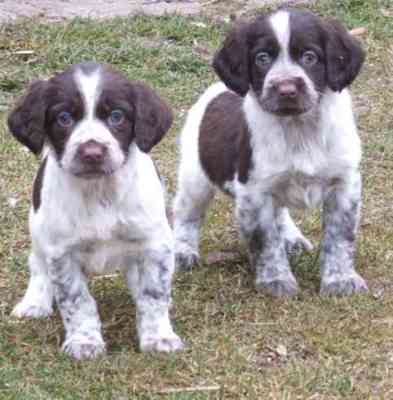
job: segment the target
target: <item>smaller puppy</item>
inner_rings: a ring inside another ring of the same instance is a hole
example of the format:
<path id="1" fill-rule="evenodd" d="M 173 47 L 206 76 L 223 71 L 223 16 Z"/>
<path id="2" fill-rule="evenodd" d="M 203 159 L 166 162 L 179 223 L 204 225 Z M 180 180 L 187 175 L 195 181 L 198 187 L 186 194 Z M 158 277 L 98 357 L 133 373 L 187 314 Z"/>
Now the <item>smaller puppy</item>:
<path id="1" fill-rule="evenodd" d="M 215 84 L 206 91 L 190 111 L 181 138 L 181 159 L 177 194 L 174 209 L 175 246 L 179 268 L 190 268 L 198 259 L 198 240 L 199 230 L 205 211 L 217 187 L 232 196 L 236 204 L 236 215 L 241 233 L 248 246 L 251 262 L 256 272 L 256 287 L 276 296 L 293 296 L 299 288 L 290 269 L 287 252 L 298 246 L 311 250 L 311 243 L 303 236 L 290 217 L 287 207 L 306 208 L 323 204 L 323 239 L 321 253 L 321 295 L 346 295 L 367 290 L 367 285 L 354 269 L 355 239 L 360 215 L 361 195 L 361 180 L 359 172 L 361 149 L 352 110 L 350 95 L 347 89 L 360 71 L 364 58 L 361 47 L 338 22 L 322 19 L 307 11 L 290 9 L 279 11 L 236 26 L 229 34 L 213 62 L 214 69 L 223 82 Z"/>
<path id="2" fill-rule="evenodd" d="M 48 80 L 34 82 L 8 118 L 9 128 L 15 138 L 37 155 L 46 147 L 45 154 L 35 179 L 29 220 L 32 243 L 32 250 L 29 258 L 30 280 L 24 299 L 12 310 L 15 317 L 45 317 L 52 314 L 54 297 L 60 311 L 66 331 L 63 351 L 76 359 L 93 358 L 106 351 L 96 304 L 88 289 L 87 273 L 100 273 L 122 269 L 136 305 L 139 346 L 142 351 L 174 351 L 183 348 L 182 340 L 173 332 L 168 314 L 174 261 L 173 236 L 166 217 L 163 189 L 153 162 L 147 153 L 159 142 L 171 126 L 172 116 L 170 109 L 151 89 L 142 83 L 132 81 L 107 66 L 90 62 L 75 65 Z"/>

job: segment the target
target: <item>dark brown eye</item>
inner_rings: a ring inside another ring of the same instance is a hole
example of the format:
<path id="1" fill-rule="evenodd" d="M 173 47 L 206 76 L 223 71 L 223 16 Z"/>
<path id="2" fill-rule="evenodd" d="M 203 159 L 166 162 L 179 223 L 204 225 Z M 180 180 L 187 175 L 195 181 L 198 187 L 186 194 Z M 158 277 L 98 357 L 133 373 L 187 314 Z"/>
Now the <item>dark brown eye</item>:
<path id="1" fill-rule="evenodd" d="M 123 123 L 125 116 L 123 111 L 119 109 L 115 109 L 117 110 L 112 110 L 108 118 L 108 121 L 109 125 L 113 126 L 117 126 Z"/>
<path id="2" fill-rule="evenodd" d="M 314 51 L 308 50 L 303 53 L 301 57 L 301 63 L 306 66 L 311 66 L 317 63 L 318 59 L 318 57 L 316 53 Z"/>
<path id="3" fill-rule="evenodd" d="M 273 60 L 271 55 L 267 52 L 258 52 L 255 58 L 255 63 L 260 66 L 267 66 L 271 64 Z"/>
<path id="4" fill-rule="evenodd" d="M 58 114 L 56 119 L 58 124 L 63 127 L 65 127 L 67 128 L 73 125 L 74 124 L 74 120 L 71 114 L 72 113 L 70 113 L 66 111 L 63 111 Z"/>

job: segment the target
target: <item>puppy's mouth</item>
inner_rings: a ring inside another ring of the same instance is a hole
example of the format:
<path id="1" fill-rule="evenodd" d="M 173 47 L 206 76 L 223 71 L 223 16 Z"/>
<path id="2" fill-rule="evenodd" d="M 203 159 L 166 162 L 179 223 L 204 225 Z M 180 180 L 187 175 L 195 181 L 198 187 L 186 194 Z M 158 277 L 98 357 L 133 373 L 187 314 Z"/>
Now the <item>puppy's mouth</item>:
<path id="1" fill-rule="evenodd" d="M 79 178 L 84 179 L 99 179 L 104 177 L 111 176 L 116 170 L 116 169 L 107 165 L 103 165 L 93 166 L 90 165 L 86 166 L 80 164 L 74 166 L 70 168 L 69 172 L 73 175 Z"/>
<path id="2" fill-rule="evenodd" d="M 78 171 L 73 173 L 73 175 L 79 178 L 86 179 L 99 179 L 103 177 L 112 175 L 114 172 L 114 170 L 108 170 L 106 171 Z"/>
<path id="3" fill-rule="evenodd" d="M 268 98 L 266 99 L 262 99 L 260 102 L 262 109 L 272 114 L 279 116 L 298 116 L 302 114 L 306 113 L 312 109 L 314 105 L 312 101 L 300 101 L 302 100 L 294 101 L 278 101 L 275 99 Z"/>
<path id="4" fill-rule="evenodd" d="M 307 112 L 312 108 L 310 107 L 296 107 L 285 106 L 276 108 L 268 109 L 264 109 L 267 111 L 278 116 L 297 116 L 303 114 Z"/>
<path id="5" fill-rule="evenodd" d="M 263 110 L 278 116 L 298 116 L 306 113 L 315 107 L 319 101 L 319 97 L 318 93 L 308 89 L 303 79 L 297 78 L 299 79 L 288 79 L 277 82 L 268 87 L 266 91 L 262 90 L 258 97 L 259 102 Z"/>

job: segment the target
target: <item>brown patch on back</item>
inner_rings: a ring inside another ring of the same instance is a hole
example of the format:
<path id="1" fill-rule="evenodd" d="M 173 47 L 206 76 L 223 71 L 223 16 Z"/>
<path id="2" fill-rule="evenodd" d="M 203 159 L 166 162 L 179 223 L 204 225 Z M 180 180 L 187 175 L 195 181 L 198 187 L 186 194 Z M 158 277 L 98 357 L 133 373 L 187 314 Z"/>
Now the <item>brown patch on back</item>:
<path id="1" fill-rule="evenodd" d="M 249 132 L 242 109 L 242 103 L 243 99 L 235 93 L 227 91 L 221 94 L 211 101 L 207 108 L 201 123 L 199 139 L 199 151 L 201 163 L 205 172 L 213 183 L 221 187 L 227 182 L 233 180 L 237 171 L 239 181 L 243 183 L 247 182 L 248 178 L 249 170 L 251 166 L 251 150 L 249 136 Z"/>
<path id="2" fill-rule="evenodd" d="M 32 200 L 33 206 L 35 213 L 39 209 L 41 202 L 41 192 L 43 184 L 44 174 L 47 161 L 47 157 L 45 157 L 41 163 L 34 181 L 33 187 Z"/>

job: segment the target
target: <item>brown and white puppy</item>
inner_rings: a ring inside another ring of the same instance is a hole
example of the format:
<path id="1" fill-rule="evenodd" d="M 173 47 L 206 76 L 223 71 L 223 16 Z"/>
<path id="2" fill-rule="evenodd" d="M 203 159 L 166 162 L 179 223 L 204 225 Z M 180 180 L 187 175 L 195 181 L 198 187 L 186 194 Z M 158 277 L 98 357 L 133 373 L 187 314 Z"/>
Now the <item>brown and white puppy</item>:
<path id="1" fill-rule="evenodd" d="M 44 147 L 44 157 L 34 183 L 32 207 L 30 213 L 30 230 L 32 241 L 32 249 L 29 260 L 30 280 L 25 296 L 12 312 L 17 317 L 46 317 L 52 313 L 55 299 L 63 320 L 66 332 L 63 351 L 77 359 L 94 357 L 106 350 L 96 304 L 88 289 L 86 274 L 118 269 L 123 271 L 137 307 L 137 327 L 140 348 L 144 351 L 174 351 L 182 348 L 182 342 L 172 329 L 168 314 L 174 260 L 173 237 L 166 217 L 163 189 L 152 161 L 147 152 L 160 141 L 172 124 L 172 115 L 168 106 L 145 84 L 128 80 L 125 76 L 109 67 L 91 62 L 75 65 L 47 80 L 33 83 L 8 118 L 11 133 L 35 154 L 40 154 Z"/>
<path id="2" fill-rule="evenodd" d="M 198 259 L 198 234 L 205 211 L 217 188 L 231 195 L 236 203 L 236 215 L 241 233 L 248 246 L 251 262 L 256 272 L 256 287 L 276 296 L 292 296 L 299 290 L 296 280 L 290 269 L 287 252 L 299 245 L 309 250 L 313 247 L 295 225 L 290 217 L 287 207 L 306 208 L 323 204 L 323 224 L 324 234 L 321 253 L 321 293 L 327 295 L 346 295 L 367 290 L 367 285 L 354 269 L 355 238 L 360 214 L 361 194 L 361 180 L 359 172 L 361 149 L 353 114 L 350 95 L 347 89 L 360 71 L 364 58 L 361 47 L 339 22 L 323 19 L 307 11 L 287 9 L 236 26 L 228 35 L 214 59 L 213 66 L 222 81 L 210 87 L 190 110 L 181 138 L 181 161 L 179 170 L 178 191 L 175 201 L 175 246 L 179 268 L 190 268 Z"/>

